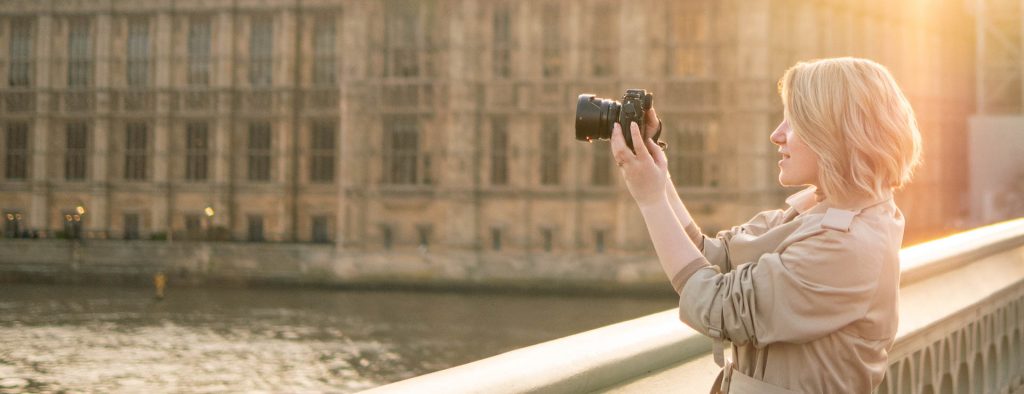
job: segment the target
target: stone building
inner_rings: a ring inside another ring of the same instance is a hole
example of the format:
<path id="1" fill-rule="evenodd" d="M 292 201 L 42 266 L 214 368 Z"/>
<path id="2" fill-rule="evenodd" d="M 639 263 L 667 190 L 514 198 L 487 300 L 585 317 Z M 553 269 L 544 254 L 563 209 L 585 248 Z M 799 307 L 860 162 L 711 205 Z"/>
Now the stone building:
<path id="1" fill-rule="evenodd" d="M 645 227 L 611 160 L 607 143 L 586 144 L 573 141 L 573 116 L 576 94 L 588 92 L 615 99 L 629 86 L 654 91 L 656 107 L 665 123 L 673 179 L 699 222 L 709 232 L 743 222 L 757 211 L 780 206 L 789 191 L 777 186 L 776 149 L 767 138 L 782 117 L 775 83 L 786 68 L 801 59 L 847 55 L 869 57 L 889 66 L 916 108 L 925 140 L 925 162 L 911 187 L 898 195 L 911 240 L 938 235 L 966 214 L 965 133 L 974 98 L 973 21 L 958 1 L 765 0 L 619 1 L 327 0 L 8 0 L 0 4 L 0 208 L 4 213 L 4 236 L 33 232 L 50 237 L 80 231 L 85 238 L 189 238 L 334 243 L 338 249 L 363 253 L 451 253 L 488 258 L 650 254 Z"/>
<path id="2" fill-rule="evenodd" d="M 1024 38 L 1021 34 L 1021 27 L 1024 20 L 1024 4 L 1007 0 L 977 0 L 972 3 L 977 20 L 977 112 L 970 118 L 969 154 L 971 219 L 975 225 L 1024 217 L 1024 132 L 1024 55 Z"/>

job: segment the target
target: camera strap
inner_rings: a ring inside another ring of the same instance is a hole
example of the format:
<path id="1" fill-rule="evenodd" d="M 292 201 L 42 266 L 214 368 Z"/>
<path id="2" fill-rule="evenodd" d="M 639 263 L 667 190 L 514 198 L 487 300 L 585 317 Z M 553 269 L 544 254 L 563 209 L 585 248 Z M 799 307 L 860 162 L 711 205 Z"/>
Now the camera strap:
<path id="1" fill-rule="evenodd" d="M 652 140 L 664 151 L 666 151 L 668 146 L 666 142 L 659 140 L 663 127 L 663 121 L 658 117 L 658 122 L 659 126 L 652 137 Z"/>

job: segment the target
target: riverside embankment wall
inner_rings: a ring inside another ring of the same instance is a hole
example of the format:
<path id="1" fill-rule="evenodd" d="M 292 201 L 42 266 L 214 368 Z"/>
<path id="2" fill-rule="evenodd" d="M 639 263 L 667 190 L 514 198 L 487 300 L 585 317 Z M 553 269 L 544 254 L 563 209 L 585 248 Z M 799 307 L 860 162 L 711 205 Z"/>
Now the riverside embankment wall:
<path id="1" fill-rule="evenodd" d="M 117 283 L 150 285 L 154 274 L 162 272 L 168 276 L 169 286 L 218 284 L 257 285 L 313 285 L 364 288 L 400 288 L 574 291 L 667 293 L 672 291 L 657 261 L 652 257 L 601 255 L 506 254 L 463 252 L 435 252 L 423 249 L 385 253 L 365 253 L 336 250 L 332 245 L 308 244 L 219 242 L 25 239 L 0 239 L 0 282 L 37 281 L 64 283 Z"/>

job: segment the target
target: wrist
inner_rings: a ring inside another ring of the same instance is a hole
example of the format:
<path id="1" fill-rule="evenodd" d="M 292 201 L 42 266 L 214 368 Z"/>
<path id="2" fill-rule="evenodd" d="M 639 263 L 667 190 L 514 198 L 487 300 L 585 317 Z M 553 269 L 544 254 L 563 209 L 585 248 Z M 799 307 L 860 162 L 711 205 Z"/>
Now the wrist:
<path id="1" fill-rule="evenodd" d="M 649 202 L 641 203 L 637 203 L 643 215 L 654 214 L 663 214 L 665 213 L 674 214 L 669 201 L 667 197 L 663 197 Z"/>

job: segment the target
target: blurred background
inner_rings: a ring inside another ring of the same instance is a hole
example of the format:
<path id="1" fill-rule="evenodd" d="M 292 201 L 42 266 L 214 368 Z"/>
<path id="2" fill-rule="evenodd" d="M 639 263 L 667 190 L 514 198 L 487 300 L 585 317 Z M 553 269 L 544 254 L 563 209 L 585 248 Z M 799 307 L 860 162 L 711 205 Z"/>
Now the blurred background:
<path id="1" fill-rule="evenodd" d="M 916 111 L 924 144 L 924 163 L 896 201 L 907 217 L 905 245 L 1024 215 L 1024 45 L 1020 1 L 992 0 L 665 1 L 275 0 L 3 0 L 0 5 L 0 205 L 4 217 L 0 250 L 1 307 L 0 330 L 33 336 L 21 326 L 68 323 L 99 332 L 108 324 L 132 338 L 140 327 L 179 325 L 208 328 L 222 341 L 246 341 L 230 334 L 232 327 L 275 323 L 259 319 L 266 304 L 230 304 L 250 290 L 260 299 L 279 300 L 270 315 L 316 316 L 297 324 L 315 331 L 264 329 L 272 339 L 308 339 L 323 328 L 343 325 L 318 318 L 357 305 L 385 305 L 396 293 L 362 291 L 393 288 L 436 299 L 434 307 L 477 302 L 477 311 L 494 310 L 493 300 L 469 294 L 462 302 L 422 290 L 512 289 L 553 293 L 602 293 L 606 299 L 549 295 L 577 303 L 565 310 L 610 312 L 594 320 L 567 319 L 549 331 L 459 353 L 445 363 L 432 353 L 400 370 L 373 372 L 390 357 L 405 357 L 392 342 L 367 356 L 351 345 L 336 366 L 309 373 L 310 388 L 337 387 L 338 381 L 363 388 L 673 306 L 674 302 L 639 214 L 615 169 L 606 142 L 578 143 L 572 138 L 575 97 L 582 92 L 617 99 L 627 87 L 652 90 L 665 133 L 673 182 L 706 234 L 744 222 L 758 211 L 782 207 L 784 198 L 797 190 L 777 186 L 777 152 L 767 137 L 783 117 L 776 82 L 798 60 L 853 55 L 876 60 L 891 69 Z M 5 341 L 0 354 L 0 389 L 56 389 L 84 382 L 58 374 L 17 372 L 30 363 Z M 157 273 L 189 295 L 152 305 L 148 289 Z M 353 292 L 314 294 L 247 289 L 260 284 L 354 288 Z M 160 381 L 145 375 L 94 390 L 116 389 Z M 111 307 L 129 294 L 145 294 L 133 306 Z M 233 325 L 219 310 L 247 311 Z M 280 387 L 241 379 L 235 387 Z M 376 328 L 392 325 L 345 313 Z M 378 341 L 382 334 L 369 329 L 359 340 Z M 69 303 L 52 311 L 54 296 Z M 635 300 L 638 293 L 669 296 Z M 626 302 L 630 307 L 608 308 L 608 302 Z M 61 293 L 52 284 L 75 287 Z M 518 308 L 526 314 L 546 307 Z"/>

